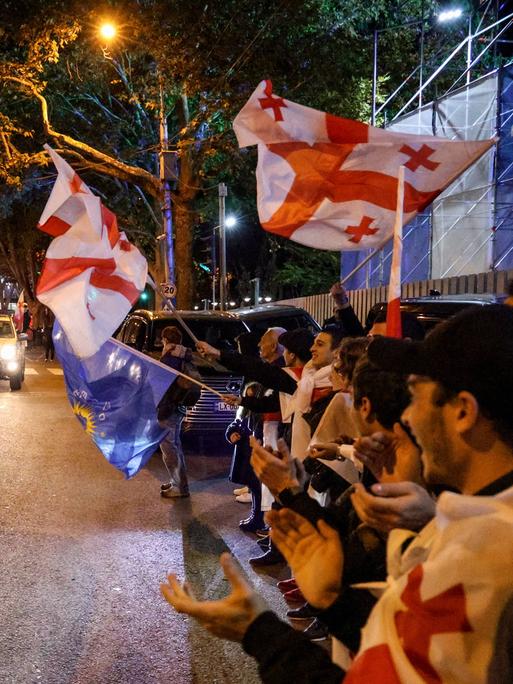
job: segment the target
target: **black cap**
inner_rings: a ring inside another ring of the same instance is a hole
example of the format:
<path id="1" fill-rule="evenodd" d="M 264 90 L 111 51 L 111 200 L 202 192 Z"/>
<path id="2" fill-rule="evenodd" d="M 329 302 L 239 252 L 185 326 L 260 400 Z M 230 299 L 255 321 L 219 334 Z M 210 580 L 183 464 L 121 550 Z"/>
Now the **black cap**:
<path id="1" fill-rule="evenodd" d="M 278 339 L 278 343 L 284 347 L 290 352 L 295 354 L 303 361 L 308 361 L 311 357 L 310 349 L 314 340 L 314 334 L 308 329 L 299 328 L 282 333 Z"/>
<path id="2" fill-rule="evenodd" d="M 455 392 L 466 390 L 474 395 L 482 408 L 491 416 L 502 417 L 513 423 L 513 308 L 502 305 L 470 306 L 436 327 L 422 343 L 377 336 L 368 347 L 368 356 L 372 363 L 386 370 L 407 374 L 426 376 L 443 384 L 446 388 Z"/>

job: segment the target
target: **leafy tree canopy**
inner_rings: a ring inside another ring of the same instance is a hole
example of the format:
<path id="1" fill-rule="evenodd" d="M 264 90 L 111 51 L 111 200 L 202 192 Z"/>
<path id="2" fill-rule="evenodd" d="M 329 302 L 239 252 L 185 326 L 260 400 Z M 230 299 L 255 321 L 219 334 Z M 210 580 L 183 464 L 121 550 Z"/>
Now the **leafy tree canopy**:
<path id="1" fill-rule="evenodd" d="M 118 0 L 85 3 L 60 0 L 5 0 L 0 25 L 0 242 L 17 263 L 28 263 L 33 238 L 21 239 L 18 247 L 7 245 L 8 221 L 14 221 L 26 235 L 33 227 L 24 207 L 28 202 L 35 217 L 43 206 L 53 172 L 41 147 L 46 141 L 60 151 L 119 217 L 122 226 L 147 254 L 157 278 L 162 267 L 155 236 L 159 231 L 162 190 L 157 171 L 159 112 L 162 104 L 168 126 L 170 148 L 178 154 L 179 172 L 173 192 L 177 281 L 180 306 L 190 306 L 194 294 L 193 253 L 194 226 L 203 218 L 216 217 L 217 182 L 226 181 L 256 247 L 245 262 L 242 248 L 235 263 L 241 273 L 248 273 L 255 264 L 262 264 L 261 272 L 272 281 L 267 254 L 281 254 L 271 262 L 288 265 L 280 273 L 281 286 L 289 285 L 296 291 L 319 270 L 334 271 L 334 255 L 300 248 L 256 232 L 254 150 L 239 151 L 230 124 L 260 79 L 272 78 L 277 92 L 289 98 L 345 117 L 369 119 L 372 69 L 372 30 L 416 21 L 422 6 L 427 17 L 437 3 L 430 0 L 261 0 L 188 0 Z M 397 31 L 383 31 L 380 35 L 383 64 L 402 74 L 418 61 L 418 31 L 405 30 L 398 38 Z M 107 18 L 118 26 L 117 38 L 106 46 L 98 37 L 98 25 Z M 297 278 L 296 258 L 304 265 L 304 277 Z M 25 272 L 24 282 L 32 282 L 34 268 Z"/>

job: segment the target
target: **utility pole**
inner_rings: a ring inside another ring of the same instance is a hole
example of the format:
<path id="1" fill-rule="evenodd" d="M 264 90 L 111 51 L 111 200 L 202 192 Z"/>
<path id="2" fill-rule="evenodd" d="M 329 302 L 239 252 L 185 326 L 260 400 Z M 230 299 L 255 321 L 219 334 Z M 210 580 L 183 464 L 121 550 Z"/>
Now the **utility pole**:
<path id="1" fill-rule="evenodd" d="M 162 78 L 160 76 L 159 81 L 160 98 L 159 125 L 159 166 L 160 178 L 163 194 L 162 214 L 163 220 L 163 232 L 166 237 L 162 240 L 164 255 L 163 255 L 165 278 L 166 282 L 175 282 L 173 234 L 171 187 L 171 181 L 176 179 L 177 175 L 176 160 L 176 153 L 169 151 L 167 121 L 165 113 Z"/>
<path id="2" fill-rule="evenodd" d="M 225 220 L 225 199 L 227 195 L 227 186 L 222 182 L 218 185 L 219 207 L 219 222 L 220 244 L 220 310 L 226 311 L 227 289 L 226 266 L 226 243 Z"/>

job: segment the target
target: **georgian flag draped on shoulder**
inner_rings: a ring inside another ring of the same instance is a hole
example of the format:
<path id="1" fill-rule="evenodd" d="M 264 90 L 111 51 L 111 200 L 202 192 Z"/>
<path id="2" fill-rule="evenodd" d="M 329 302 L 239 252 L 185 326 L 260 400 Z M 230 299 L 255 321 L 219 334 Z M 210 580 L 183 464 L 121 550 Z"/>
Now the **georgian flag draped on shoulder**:
<path id="1" fill-rule="evenodd" d="M 340 118 L 284 99 L 274 94 L 269 80 L 260 83 L 232 124 L 241 148 L 258 144 L 257 187 L 257 200 L 260 222 L 265 230 L 315 248 L 334 250 L 357 250 L 379 247 L 392 236 L 396 206 L 398 171 L 402 164 L 405 168 L 404 207 L 404 226 L 427 206 L 456 178 L 496 141 L 451 141 L 442 138 L 394 133 L 355 121 Z"/>
<path id="2" fill-rule="evenodd" d="M 118 229 L 116 216 L 95 196 L 64 159 L 48 146 L 45 146 L 58 171 L 58 176 L 38 225 L 39 229 L 55 237 L 47 251 L 36 293 L 39 300 L 52 310 L 64 331 L 75 354 L 80 357 L 88 357 L 95 353 L 119 326 L 145 286 L 147 274 L 147 261 Z"/>

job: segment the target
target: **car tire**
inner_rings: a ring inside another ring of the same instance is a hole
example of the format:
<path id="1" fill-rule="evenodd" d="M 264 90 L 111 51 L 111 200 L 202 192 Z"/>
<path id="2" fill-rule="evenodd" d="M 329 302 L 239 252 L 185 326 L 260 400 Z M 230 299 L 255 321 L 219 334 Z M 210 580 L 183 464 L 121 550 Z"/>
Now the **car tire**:
<path id="1" fill-rule="evenodd" d="M 11 391 L 16 391 L 21 389 L 22 382 L 22 378 L 21 373 L 14 376 L 13 375 L 10 379 L 10 387 Z"/>

